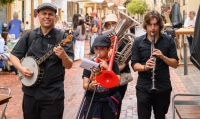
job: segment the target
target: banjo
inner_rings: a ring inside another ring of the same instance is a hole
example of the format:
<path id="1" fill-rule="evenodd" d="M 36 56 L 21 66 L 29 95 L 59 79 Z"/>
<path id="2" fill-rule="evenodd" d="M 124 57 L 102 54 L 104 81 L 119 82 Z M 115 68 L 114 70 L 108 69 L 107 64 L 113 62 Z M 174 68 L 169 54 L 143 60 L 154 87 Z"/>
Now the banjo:
<path id="1" fill-rule="evenodd" d="M 23 67 L 27 67 L 28 68 L 34 72 L 31 78 L 26 78 L 20 71 L 18 75 L 19 76 L 19 80 L 21 81 L 23 85 L 29 87 L 33 87 L 37 85 L 42 81 L 44 73 L 44 68 L 41 66 L 39 65 L 42 63 L 50 56 L 54 53 L 52 48 L 51 50 L 46 53 L 45 55 L 38 59 L 34 58 L 35 57 L 28 56 L 24 58 L 21 60 L 21 64 Z M 73 39 L 71 35 L 69 35 L 59 43 L 55 46 L 64 46 L 68 43 L 72 41 L 72 39 Z"/>

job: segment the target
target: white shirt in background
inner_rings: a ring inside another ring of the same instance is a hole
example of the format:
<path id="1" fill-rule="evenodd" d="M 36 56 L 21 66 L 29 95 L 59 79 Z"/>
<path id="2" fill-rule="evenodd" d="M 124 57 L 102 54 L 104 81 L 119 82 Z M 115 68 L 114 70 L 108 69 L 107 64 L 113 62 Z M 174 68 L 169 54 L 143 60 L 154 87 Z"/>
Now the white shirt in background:
<path id="1" fill-rule="evenodd" d="M 184 28 L 186 28 L 190 26 L 191 25 L 195 27 L 196 17 L 196 15 L 191 21 L 190 17 L 186 18 L 184 24 Z M 186 35 L 189 36 L 191 35 Z M 193 35 L 192 36 L 193 38 Z"/>
<path id="2" fill-rule="evenodd" d="M 189 17 L 185 19 L 184 26 L 186 28 L 191 25 L 194 26 L 195 26 L 196 18 L 196 16 L 191 20 Z"/>
<path id="3" fill-rule="evenodd" d="M 3 38 L 1 36 L 0 38 L 0 54 L 3 53 L 4 53 L 4 48 L 5 42 Z"/>

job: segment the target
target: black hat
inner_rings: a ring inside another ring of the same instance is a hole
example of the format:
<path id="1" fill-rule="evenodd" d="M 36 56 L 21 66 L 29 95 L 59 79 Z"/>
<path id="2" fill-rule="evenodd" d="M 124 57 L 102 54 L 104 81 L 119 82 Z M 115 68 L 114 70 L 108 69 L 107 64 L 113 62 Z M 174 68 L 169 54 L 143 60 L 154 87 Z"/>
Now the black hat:
<path id="1" fill-rule="evenodd" d="M 39 11 L 45 8 L 47 8 L 51 9 L 55 11 L 56 14 L 57 12 L 57 7 L 50 3 L 44 3 L 42 4 L 37 7 L 37 11 L 39 14 Z"/>
<path id="2" fill-rule="evenodd" d="M 105 47 L 110 47 L 111 46 L 111 42 L 110 38 L 104 35 L 98 35 L 100 36 L 96 37 L 93 43 L 92 47 L 98 46 Z"/>

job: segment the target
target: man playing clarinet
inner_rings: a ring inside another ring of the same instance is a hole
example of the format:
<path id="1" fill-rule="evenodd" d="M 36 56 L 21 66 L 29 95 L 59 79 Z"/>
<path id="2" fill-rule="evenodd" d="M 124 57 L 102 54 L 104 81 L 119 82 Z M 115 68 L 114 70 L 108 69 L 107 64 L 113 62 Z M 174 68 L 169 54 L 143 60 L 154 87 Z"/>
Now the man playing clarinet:
<path id="1" fill-rule="evenodd" d="M 138 78 L 136 88 L 137 103 L 138 117 L 140 119 L 151 119 L 152 108 L 156 119 L 165 119 L 165 115 L 168 111 L 168 109 L 170 102 L 170 97 L 172 89 L 170 79 L 169 66 L 174 68 L 178 68 L 178 60 L 177 52 L 174 40 L 169 36 L 160 32 L 163 30 L 164 24 L 161 16 L 157 11 L 153 10 L 149 12 L 144 16 L 143 27 L 147 33 L 135 39 L 132 49 L 131 65 L 134 71 L 138 71 Z M 151 76 L 154 76 L 155 81 L 152 80 Z M 156 85 L 152 86 L 153 82 Z M 153 70 L 155 72 L 152 72 L 152 68 Z"/>

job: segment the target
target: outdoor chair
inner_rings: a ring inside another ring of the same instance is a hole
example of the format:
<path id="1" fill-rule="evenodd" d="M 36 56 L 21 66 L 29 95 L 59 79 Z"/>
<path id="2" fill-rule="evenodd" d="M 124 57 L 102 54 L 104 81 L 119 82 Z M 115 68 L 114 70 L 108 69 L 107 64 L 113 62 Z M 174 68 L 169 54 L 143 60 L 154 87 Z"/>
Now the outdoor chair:
<path id="1" fill-rule="evenodd" d="M 200 98 L 200 94 L 175 94 L 172 98 L 172 113 L 173 119 L 175 119 L 175 114 L 176 108 L 175 110 L 175 105 L 189 105 L 187 106 L 192 105 L 200 105 L 200 99 L 198 100 L 175 100 L 176 97 L 181 96 L 191 96 L 189 97 L 193 96 L 191 97 L 199 96 Z"/>
<path id="2" fill-rule="evenodd" d="M 12 98 L 10 96 L 11 92 L 10 88 L 2 87 L 0 87 L 0 105 L 3 106 L 2 115 L 1 114 L 1 119 L 7 119 L 5 113 L 9 99 Z"/>

